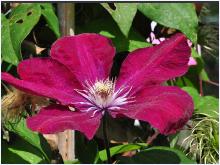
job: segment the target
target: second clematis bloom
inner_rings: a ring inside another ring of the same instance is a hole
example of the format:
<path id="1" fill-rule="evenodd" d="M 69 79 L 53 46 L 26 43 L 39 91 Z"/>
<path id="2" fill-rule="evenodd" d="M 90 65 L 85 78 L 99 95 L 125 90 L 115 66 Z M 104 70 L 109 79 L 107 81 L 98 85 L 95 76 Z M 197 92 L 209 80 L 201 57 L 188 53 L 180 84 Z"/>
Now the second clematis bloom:
<path id="1" fill-rule="evenodd" d="M 138 49 L 130 53 L 122 64 L 118 78 L 113 80 L 109 78 L 115 52 L 115 49 L 110 40 L 103 36 L 96 34 L 91 34 L 87 33 L 74 36 L 64 37 L 56 41 L 51 47 L 50 57 L 46 58 L 33 58 L 20 62 L 17 69 L 20 79 L 18 79 L 7 73 L 2 73 L 2 79 L 17 88 L 25 92 L 54 99 L 57 103 L 41 109 L 38 114 L 27 119 L 27 126 L 34 131 L 46 134 L 55 133 L 69 129 L 78 130 L 84 133 L 88 139 L 92 139 L 100 125 L 101 119 L 104 113 L 108 113 L 114 118 L 123 116 L 148 122 L 154 127 L 158 129 L 160 133 L 166 135 L 171 134 L 182 128 L 192 115 L 194 107 L 192 99 L 188 94 L 177 87 L 171 86 L 162 86 L 163 82 L 176 77 L 181 76 L 187 72 L 190 52 L 186 37 L 182 34 L 177 34 L 158 45 L 153 47 Z"/>

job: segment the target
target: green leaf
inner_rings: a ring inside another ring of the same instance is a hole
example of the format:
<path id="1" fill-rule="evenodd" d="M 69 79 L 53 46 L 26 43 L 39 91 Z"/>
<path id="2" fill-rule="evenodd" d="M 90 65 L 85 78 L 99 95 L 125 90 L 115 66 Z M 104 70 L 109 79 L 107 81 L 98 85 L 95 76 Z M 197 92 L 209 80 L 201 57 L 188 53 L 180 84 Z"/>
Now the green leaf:
<path id="1" fill-rule="evenodd" d="M 193 43 L 197 43 L 197 34 L 198 20 L 195 9 L 193 3 L 141 3 L 139 4 L 138 5 L 138 10 L 142 12 L 145 16 L 151 19 L 164 26 L 177 29 L 183 32 Z"/>
<path id="2" fill-rule="evenodd" d="M 204 68 L 204 61 L 199 53 L 193 48 L 191 48 L 191 53 L 192 57 L 194 57 L 198 64 L 197 63 L 196 69 L 197 67 L 197 71 L 198 73 L 200 78 L 204 81 L 208 81 L 210 80 L 207 73 Z"/>
<path id="3" fill-rule="evenodd" d="M 175 82 L 177 86 L 181 87 L 185 87 L 186 86 L 195 88 L 195 86 L 192 82 L 191 79 L 189 79 L 185 76 L 177 78 L 176 77 L 176 82 Z"/>
<path id="4" fill-rule="evenodd" d="M 196 113 L 203 114 L 207 116 L 214 117 L 214 118 L 218 118 L 219 102 L 220 101 L 216 98 L 212 96 L 204 96 L 203 98 L 202 96 L 198 105 Z"/>
<path id="5" fill-rule="evenodd" d="M 144 38 L 132 28 L 131 29 L 128 38 L 125 37 L 121 32 L 114 21 L 111 20 L 113 19 L 107 18 L 103 19 L 101 19 L 90 22 L 85 26 L 76 28 L 77 29 L 78 29 L 77 33 L 83 33 L 87 32 L 93 33 L 98 33 L 109 38 L 113 41 L 114 46 L 116 46 L 116 48 L 117 52 L 128 51 L 130 52 L 136 49 L 141 48 L 147 47 L 151 46 L 151 44 L 146 42 Z"/>
<path id="6" fill-rule="evenodd" d="M 93 164 L 97 162 L 98 160 L 98 146 L 96 142 L 94 140 L 86 141 L 85 137 L 79 132 L 75 132 L 75 139 L 77 143 L 75 144 L 75 148 L 76 156 L 78 159 L 80 163 L 91 164 Z"/>
<path id="7" fill-rule="evenodd" d="M 50 162 L 51 158 L 52 152 L 49 145 L 46 140 L 41 134 L 34 132 L 27 128 L 26 124 L 26 120 L 24 118 L 20 118 L 22 119 L 17 123 L 16 124 L 8 123 L 5 125 L 9 131 L 11 131 L 15 133 L 20 136 L 20 137 L 26 141 L 31 145 L 37 148 L 44 156 L 47 161 Z"/>
<path id="8" fill-rule="evenodd" d="M 2 147 L 1 154 L 1 163 L 6 164 L 15 164 L 19 163 L 23 164 L 27 164 L 30 163 L 18 155 L 13 153 L 13 152 L 8 149 L 9 148 L 8 144 L 5 140 L 1 140 L 1 149 Z"/>
<path id="9" fill-rule="evenodd" d="M 200 73 L 199 76 L 202 80 L 207 81 L 209 81 L 210 80 L 207 73 L 204 68 L 203 68 Z"/>
<path id="10" fill-rule="evenodd" d="M 10 34 L 9 22 L 8 19 L 7 20 L 3 14 L 1 14 L 1 35 L 2 33 L 1 38 L 1 56 L 3 60 L 14 65 L 17 65 L 18 63 L 18 58 L 16 54 L 12 45 L 12 42 Z"/>
<path id="11" fill-rule="evenodd" d="M 141 48 L 148 47 L 152 46 L 152 44 L 148 43 L 147 42 L 142 40 L 143 39 L 139 39 L 142 41 L 132 40 L 132 37 L 129 41 L 129 47 L 128 51 L 131 52 L 137 49 Z M 131 38 L 133 35 L 133 34 L 131 34 Z M 134 35 L 136 35 L 135 32 L 134 33 Z"/>
<path id="12" fill-rule="evenodd" d="M 175 148 L 177 144 L 179 137 L 179 131 L 178 133 L 170 135 L 169 136 L 170 147 L 173 148 Z"/>
<path id="13" fill-rule="evenodd" d="M 52 4 L 48 3 L 40 3 L 39 6 L 40 4 L 42 14 L 46 20 L 50 29 L 53 30 L 53 31 L 57 37 L 58 38 L 60 37 L 59 24 L 59 22 L 57 17 L 54 11 Z"/>
<path id="14" fill-rule="evenodd" d="M 200 114 L 201 114 L 212 117 L 217 118 L 218 118 L 218 115 L 219 103 L 218 99 L 212 96 L 205 96 L 201 97 L 196 89 L 191 87 L 183 87 L 182 89 L 190 94 L 193 99 L 195 111 L 195 113 Z"/>
<path id="15" fill-rule="evenodd" d="M 191 56 L 194 58 L 201 58 L 201 54 L 200 56 L 199 53 L 194 49 L 196 48 L 191 48 Z"/>
<path id="16" fill-rule="evenodd" d="M 13 141 L 14 142 L 8 143 L 4 140 L 2 140 L 2 151 L 1 155 L 2 159 L 2 163 L 7 164 L 27 164 L 46 163 L 50 163 L 46 161 L 44 157 L 39 150 L 28 143 L 23 139 L 20 139 L 22 138 L 16 136 Z"/>
<path id="17" fill-rule="evenodd" d="M 196 109 L 197 109 L 200 102 L 200 96 L 198 92 L 195 88 L 191 87 L 183 87 L 182 89 L 188 93 L 193 99 L 194 104 L 195 108 Z"/>
<path id="18" fill-rule="evenodd" d="M 183 79 L 187 86 L 189 86 L 195 88 L 195 86 L 191 81 L 191 80 L 185 77 L 183 77 Z"/>
<path id="19" fill-rule="evenodd" d="M 122 33 L 127 37 L 129 33 L 134 17 L 137 11 L 137 4 L 133 3 L 114 3 L 114 4 L 116 8 L 115 10 L 111 9 L 109 5 L 106 3 L 102 3 L 101 5 L 110 13 L 112 17 L 115 21 L 119 27 Z"/>
<path id="20" fill-rule="evenodd" d="M 195 58 L 197 62 L 197 65 L 193 67 L 190 68 L 191 72 L 192 75 L 190 76 L 195 76 L 195 74 L 198 74 L 201 80 L 208 81 L 209 79 L 208 75 L 204 68 L 204 62 L 202 58 L 203 57 L 199 57 Z"/>
<path id="21" fill-rule="evenodd" d="M 113 147 L 110 148 L 110 155 L 113 156 L 117 154 L 122 153 L 128 151 L 136 150 L 144 147 L 147 147 L 147 144 L 145 143 L 138 143 L 136 144 L 128 144 L 120 145 Z M 99 151 L 99 157 L 102 161 L 106 161 L 107 159 L 106 150 L 101 150 L 103 151 Z"/>
<path id="22" fill-rule="evenodd" d="M 21 44 L 22 42 L 27 36 L 31 31 L 33 28 L 37 23 L 38 22 L 41 15 L 41 10 L 39 5 L 35 4 L 21 4 L 15 8 L 12 12 L 9 19 L 9 23 L 10 31 L 12 42 L 16 55 L 20 61 L 22 59 L 21 52 Z"/>
<path id="23" fill-rule="evenodd" d="M 73 160 L 64 160 L 64 164 L 81 164 L 79 160 L 77 159 Z"/>
<path id="24" fill-rule="evenodd" d="M 120 158 L 118 163 L 123 164 L 163 164 L 190 164 L 195 163 L 197 162 L 193 161 L 186 157 L 186 156 L 182 151 L 175 149 L 174 149 L 167 147 L 151 147 L 151 148 L 144 150 L 143 150 L 135 155 L 135 156 L 128 158 L 130 157 L 122 157 Z"/>

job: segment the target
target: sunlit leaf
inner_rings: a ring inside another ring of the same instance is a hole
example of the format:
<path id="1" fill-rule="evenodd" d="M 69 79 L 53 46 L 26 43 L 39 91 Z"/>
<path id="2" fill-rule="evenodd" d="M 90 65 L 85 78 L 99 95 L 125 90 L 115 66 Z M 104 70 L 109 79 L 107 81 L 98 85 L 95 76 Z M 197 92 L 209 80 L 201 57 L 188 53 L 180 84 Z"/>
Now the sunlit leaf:
<path id="1" fill-rule="evenodd" d="M 64 164 L 81 164 L 78 159 L 74 159 L 76 160 L 64 160 Z"/>
<path id="2" fill-rule="evenodd" d="M 77 33 L 82 33 L 89 32 L 98 33 L 105 36 L 109 38 L 113 41 L 114 46 L 116 46 L 116 48 L 117 52 L 128 51 L 130 52 L 136 49 L 140 48 L 147 47 L 151 46 L 151 44 L 146 42 L 144 38 L 132 28 L 131 29 L 128 37 L 126 38 L 121 32 L 115 23 L 111 19 L 107 18 L 108 19 L 101 19 L 90 22 L 85 26 L 77 28 L 78 29 Z"/>
<path id="3" fill-rule="evenodd" d="M 209 81 L 210 80 L 207 73 L 204 68 L 203 68 L 200 73 L 199 76 L 202 80 L 207 81 Z"/>
<path id="4" fill-rule="evenodd" d="M 34 132 L 27 128 L 25 119 L 23 118 L 17 123 L 7 123 L 6 125 L 7 129 L 8 129 L 13 132 L 17 134 L 23 139 L 29 143 L 29 144 L 34 146 L 35 147 L 44 155 L 45 159 L 49 162 L 51 158 L 51 154 L 52 154 L 50 147 L 46 140 L 41 134 Z"/>
<path id="5" fill-rule="evenodd" d="M 198 105 L 200 101 L 200 96 L 198 92 L 195 88 L 191 87 L 186 87 L 188 86 L 181 88 L 188 93 L 193 99 L 195 109 L 199 108 L 198 107 Z"/>
<path id="6" fill-rule="evenodd" d="M 47 163 L 49 163 L 50 162 L 46 161 L 44 157 L 39 150 L 31 145 L 23 139 L 17 137 L 10 143 L 8 143 L 4 140 L 2 140 L 2 156 L 1 154 L 2 159 L 2 163 L 9 164 L 15 164 L 19 163 L 26 164 Z"/>
<path id="7" fill-rule="evenodd" d="M 195 9 L 193 3 L 139 3 L 138 6 L 138 10 L 142 12 L 145 16 L 151 19 L 164 26 L 177 29 L 183 32 L 193 43 L 197 43 L 197 34 L 198 20 Z"/>
<path id="8" fill-rule="evenodd" d="M 133 20 L 137 10 L 137 4 L 133 3 L 114 3 L 115 9 L 110 8 L 110 6 L 106 3 L 102 3 L 102 6 L 110 13 L 112 17 L 115 21 L 119 27 L 122 33 L 126 36 L 128 36 Z"/>
<path id="9" fill-rule="evenodd" d="M 21 4 L 15 8 L 10 15 L 9 22 L 10 31 L 12 44 L 14 48 L 16 55 L 20 61 L 22 59 L 21 50 L 21 44 L 22 42 L 27 36 L 31 31 L 35 25 L 36 25 L 40 18 L 41 14 L 41 10 L 39 5 L 35 4 Z"/>
<path id="10" fill-rule="evenodd" d="M 1 42 L 2 40 L 1 45 L 1 56 L 3 60 L 14 65 L 17 65 L 18 63 L 18 57 L 15 52 L 12 44 L 12 40 L 10 34 L 9 22 L 8 19 L 7 20 L 3 14 L 1 14 Z"/>
<path id="11" fill-rule="evenodd" d="M 218 118 L 218 115 L 219 103 L 218 99 L 212 96 L 200 96 L 198 92 L 195 88 L 189 87 L 183 87 L 182 89 L 189 93 L 193 99 L 195 111 L 194 113 L 201 114 L 212 117 L 217 118 Z"/>
<path id="12" fill-rule="evenodd" d="M 218 118 L 219 102 L 220 101 L 216 98 L 212 96 L 204 96 L 203 98 L 202 96 L 198 105 L 196 113 L 205 114 L 206 116 L 210 116 L 216 118 Z"/>
<path id="13" fill-rule="evenodd" d="M 60 37 L 59 24 L 58 18 L 57 17 L 54 11 L 52 4 L 48 3 L 40 3 L 41 10 L 42 14 L 46 20 L 50 29 L 54 31 L 53 32 L 57 35 L 55 36 Z"/>
<path id="14" fill-rule="evenodd" d="M 128 144 L 120 145 L 110 148 L 110 155 L 113 156 L 117 154 L 122 153 L 128 151 L 130 151 L 140 149 L 144 147 L 147 147 L 147 144 L 145 143 L 138 143 L 136 144 Z M 99 152 L 99 156 L 102 161 L 106 161 L 107 159 L 106 150 L 103 150 Z"/>
<path id="15" fill-rule="evenodd" d="M 197 58 L 201 58 L 201 54 L 200 56 L 199 53 L 193 48 L 191 48 L 191 53 L 192 57 Z"/>

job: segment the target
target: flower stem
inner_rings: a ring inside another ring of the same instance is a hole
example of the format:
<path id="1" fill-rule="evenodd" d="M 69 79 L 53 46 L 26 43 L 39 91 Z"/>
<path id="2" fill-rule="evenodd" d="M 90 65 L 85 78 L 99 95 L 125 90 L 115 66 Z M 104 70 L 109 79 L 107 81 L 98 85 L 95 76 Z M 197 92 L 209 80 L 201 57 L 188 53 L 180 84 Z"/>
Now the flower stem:
<path id="1" fill-rule="evenodd" d="M 147 139 L 147 143 L 148 145 L 152 144 L 152 143 L 156 138 L 159 134 L 159 132 L 157 130 L 152 136 Z"/>
<path id="2" fill-rule="evenodd" d="M 107 129 L 107 113 L 105 113 L 103 119 L 103 134 L 105 147 L 107 156 L 107 164 L 111 164 L 111 158 L 110 154 L 109 145 L 107 134 L 106 127 Z"/>
<path id="3" fill-rule="evenodd" d="M 215 82 L 206 80 L 205 82 L 216 86 L 219 86 L 219 84 Z"/>

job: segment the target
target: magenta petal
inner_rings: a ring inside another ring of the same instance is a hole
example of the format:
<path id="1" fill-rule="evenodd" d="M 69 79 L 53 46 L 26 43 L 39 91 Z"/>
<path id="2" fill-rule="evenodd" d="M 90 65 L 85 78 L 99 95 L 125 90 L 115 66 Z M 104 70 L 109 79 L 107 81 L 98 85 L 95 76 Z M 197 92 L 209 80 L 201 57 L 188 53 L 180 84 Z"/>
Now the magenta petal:
<path id="1" fill-rule="evenodd" d="M 68 108 L 67 107 L 59 105 L 52 105 L 45 108 L 41 109 L 41 111 L 36 115 L 27 119 L 27 125 L 31 130 L 39 132 L 45 134 L 51 134 L 61 132 L 68 129 L 74 130 L 78 130 L 86 135 L 88 139 L 92 139 L 96 132 L 99 127 L 102 114 L 98 114 L 94 117 L 91 117 L 91 114 L 74 111 L 75 112 L 68 110 Z"/>
<path id="2" fill-rule="evenodd" d="M 2 73 L 2 80 L 3 80 L 14 86 L 19 89 L 29 93 L 47 97 L 55 99 L 63 103 L 64 104 L 68 104 L 76 100 L 76 94 L 74 90 L 74 89 L 78 89 L 81 87 L 78 81 L 75 79 L 73 74 L 62 64 L 52 59 L 48 58 L 32 58 L 34 59 L 30 59 L 22 61 L 18 66 L 18 73 L 20 76 L 22 80 L 15 78 L 9 74 L 7 73 Z"/>
<path id="3" fill-rule="evenodd" d="M 81 83 L 87 80 L 94 82 L 97 79 L 106 79 L 109 75 L 113 60 L 114 54 L 115 54 L 115 50 L 110 40 L 103 36 L 96 34 L 92 34 L 87 33 L 74 36 L 64 37 L 58 40 L 52 45 L 51 52 L 51 57 L 62 63 L 70 69 Z"/>
<path id="4" fill-rule="evenodd" d="M 121 113 L 130 118 L 137 119 L 149 122 L 151 125 L 159 130 L 161 134 L 165 134 L 165 135 L 174 133 L 178 130 L 182 128 L 190 118 L 192 115 L 194 108 L 193 102 L 191 97 L 185 92 L 178 87 L 162 86 L 155 86 L 146 88 L 138 93 L 135 99 L 135 102 L 128 106 L 126 110 Z M 115 116 L 115 114 L 112 115 Z"/>
<path id="5" fill-rule="evenodd" d="M 188 68 L 188 63 L 190 55 L 190 49 L 187 43 L 187 40 L 185 36 L 181 34 L 177 34 L 170 38 L 164 41 L 160 44 L 152 47 L 139 49 L 134 51 L 130 53 L 123 63 L 120 72 L 118 80 L 117 86 L 126 85 L 131 86 L 137 90 L 142 88 L 144 86 L 162 82 L 175 77 L 180 76 L 187 72 Z"/>
<path id="6" fill-rule="evenodd" d="M 1 74 L 2 80 L 3 80 L 12 85 L 18 89 L 31 94 L 41 96 L 47 97 L 58 100 L 64 104 L 69 104 L 74 101 L 74 97 L 73 93 L 72 95 L 69 94 L 56 89 L 47 87 L 41 84 L 39 84 L 22 80 L 15 78 L 11 75 L 7 73 L 3 73 Z"/>

